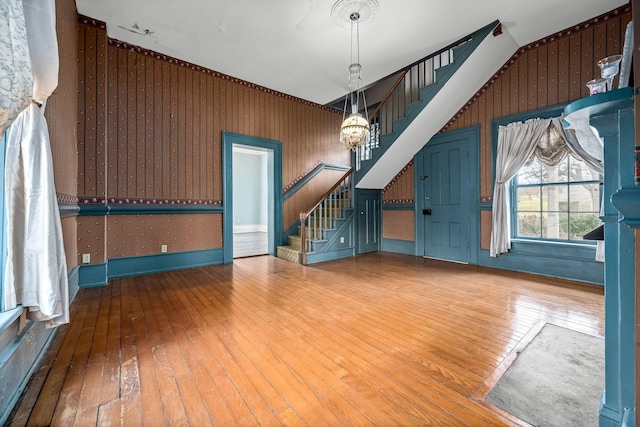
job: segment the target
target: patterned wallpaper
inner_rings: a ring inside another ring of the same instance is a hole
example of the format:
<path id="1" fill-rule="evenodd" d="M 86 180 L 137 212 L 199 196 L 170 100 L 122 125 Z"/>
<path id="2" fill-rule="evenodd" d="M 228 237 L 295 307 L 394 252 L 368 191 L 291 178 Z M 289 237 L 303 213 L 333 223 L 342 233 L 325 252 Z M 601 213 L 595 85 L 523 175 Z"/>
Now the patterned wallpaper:
<path id="1" fill-rule="evenodd" d="M 393 179 L 383 190 L 383 203 L 388 204 L 405 204 L 414 203 L 414 164 L 412 159 Z"/>
<path id="2" fill-rule="evenodd" d="M 77 255 L 77 245 L 74 243 L 77 242 L 77 217 L 68 217 L 61 220 L 62 229 L 65 253 L 67 265 L 67 272 L 71 271 L 79 262 Z"/>
<path id="3" fill-rule="evenodd" d="M 91 264 L 102 263 L 107 258 L 113 258 L 148 255 L 161 253 L 161 245 L 167 245 L 168 253 L 209 249 L 222 247 L 222 214 L 192 214 L 188 215 L 170 214 L 161 215 L 136 215 L 86 216 L 78 217 L 78 258 L 85 253 L 91 254 Z M 106 235 L 108 244 L 104 243 Z"/>
<path id="4" fill-rule="evenodd" d="M 168 253 L 215 248 L 222 248 L 222 214 L 193 214 L 191 215 L 120 215 L 108 217 L 106 231 L 109 238 L 107 253 L 108 258 L 136 256 L 161 253 L 161 245 L 167 245 Z"/>
<path id="5" fill-rule="evenodd" d="M 278 92 L 173 58 L 107 38 L 104 24 L 80 15 L 77 27 L 78 47 L 78 79 L 81 90 L 78 105 L 78 197 L 81 202 L 126 205 L 141 202 L 172 204 L 185 202 L 220 206 L 222 198 L 222 132 L 226 131 L 279 141 L 283 144 L 282 175 L 285 188 L 317 164 L 318 158 L 333 164 L 350 164 L 350 155 L 336 140 L 342 116 L 341 112 Z M 221 222 L 221 214 L 185 215 L 167 216 L 161 223 L 123 222 L 125 217 L 109 217 L 107 226 L 96 217 L 80 219 L 80 253 L 94 252 L 101 263 L 105 256 L 113 257 L 152 253 L 160 246 L 153 227 L 166 227 L 157 231 L 163 240 L 169 239 L 170 231 L 187 232 L 183 225 L 194 222 L 194 235 L 176 237 L 169 250 L 194 250 L 221 247 L 222 229 L 215 221 Z M 284 229 L 296 220 L 300 211 L 308 209 L 309 199 L 301 195 L 285 201 Z M 308 192 L 322 194 L 326 189 L 326 181 L 319 179 L 311 181 Z"/>
<path id="6" fill-rule="evenodd" d="M 78 121 L 77 112 L 78 92 L 77 83 L 78 79 L 77 58 L 77 30 L 75 0 L 57 0 L 56 5 L 56 27 L 59 56 L 59 73 L 58 86 L 47 101 L 45 112 L 50 138 L 54 168 L 54 180 L 57 191 L 61 193 L 75 195 L 77 190 L 77 135 L 76 126 Z"/>
<path id="7" fill-rule="evenodd" d="M 106 216 L 80 216 L 77 220 L 77 264 L 81 264 L 81 254 L 90 254 L 91 264 L 103 263 L 106 259 L 105 241 L 106 235 L 105 230 L 106 220 Z"/>
<path id="8" fill-rule="evenodd" d="M 222 130 L 280 141 L 283 147 L 283 184 L 287 185 L 322 159 L 333 163 L 349 164 L 349 153 L 338 144 L 336 138 L 341 119 L 341 112 L 283 94 L 188 63 L 107 38 L 104 30 L 85 17 L 80 17 L 79 42 L 81 57 L 79 74 L 81 87 L 85 87 L 80 102 L 79 153 L 80 179 L 78 196 L 97 197 L 220 200 L 222 196 L 221 143 Z"/>
<path id="9" fill-rule="evenodd" d="M 383 238 L 411 241 L 415 240 L 414 236 L 415 232 L 414 221 L 414 210 L 383 210 Z"/>

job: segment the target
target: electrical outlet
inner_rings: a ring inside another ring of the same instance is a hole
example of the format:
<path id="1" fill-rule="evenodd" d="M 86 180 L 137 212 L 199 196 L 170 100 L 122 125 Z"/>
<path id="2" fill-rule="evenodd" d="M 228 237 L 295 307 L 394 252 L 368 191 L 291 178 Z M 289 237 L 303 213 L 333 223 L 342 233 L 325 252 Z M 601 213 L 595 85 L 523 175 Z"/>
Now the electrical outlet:
<path id="1" fill-rule="evenodd" d="M 168 246 L 166 245 L 161 245 L 161 251 L 162 253 L 166 253 L 168 250 Z"/>
<path id="2" fill-rule="evenodd" d="M 90 263 L 90 254 L 88 253 L 84 253 L 86 254 L 82 254 L 82 262 L 83 264 L 87 264 Z"/>
<path id="3" fill-rule="evenodd" d="M 344 243 L 345 241 L 345 240 L 344 236 L 341 236 L 340 239 L 340 243 Z"/>

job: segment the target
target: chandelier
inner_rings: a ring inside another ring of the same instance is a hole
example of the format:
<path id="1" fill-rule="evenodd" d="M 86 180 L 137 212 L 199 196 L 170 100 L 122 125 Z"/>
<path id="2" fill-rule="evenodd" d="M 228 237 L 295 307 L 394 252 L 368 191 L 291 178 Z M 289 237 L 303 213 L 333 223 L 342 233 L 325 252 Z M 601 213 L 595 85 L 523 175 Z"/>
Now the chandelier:
<path id="1" fill-rule="evenodd" d="M 351 63 L 349 67 L 349 92 L 345 97 L 343 116 L 343 121 L 341 125 L 340 140 L 348 150 L 356 151 L 359 146 L 366 144 L 369 140 L 370 131 L 366 101 L 362 87 L 361 66 L 359 58 L 359 23 L 362 11 L 366 21 L 370 21 L 378 10 L 377 0 L 339 0 L 333 7 L 332 14 L 340 19 L 340 14 L 348 9 L 345 8 L 352 8 L 348 16 L 351 29 Z M 365 116 L 361 115 L 360 102 L 362 98 L 362 106 Z M 350 113 L 347 117 L 347 109 L 350 109 Z"/>

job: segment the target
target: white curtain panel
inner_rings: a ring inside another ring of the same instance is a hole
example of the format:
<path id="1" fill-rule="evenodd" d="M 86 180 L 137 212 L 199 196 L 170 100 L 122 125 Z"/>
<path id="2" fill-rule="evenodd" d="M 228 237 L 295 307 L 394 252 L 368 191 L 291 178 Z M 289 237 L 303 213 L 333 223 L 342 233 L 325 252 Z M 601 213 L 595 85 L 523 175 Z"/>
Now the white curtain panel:
<path id="1" fill-rule="evenodd" d="M 590 125 L 590 119 L 588 109 L 584 109 L 573 113 L 568 116 L 564 117 L 564 121 L 568 123 L 565 129 L 570 129 L 574 132 L 578 142 L 577 145 L 591 157 L 601 162 L 603 161 L 603 142 L 595 128 Z M 566 140 L 570 143 L 572 141 Z"/>
<path id="2" fill-rule="evenodd" d="M 27 317 L 33 320 L 44 321 L 48 328 L 69 322 L 68 280 L 62 232 L 53 177 L 53 165 L 46 122 L 42 110 L 33 103 L 21 113 L 11 127 L 7 140 L 5 174 L 7 222 L 7 259 L 5 271 L 5 308 L 10 309 L 19 304 L 28 310 Z"/>
<path id="3" fill-rule="evenodd" d="M 16 118 L 20 112 L 26 108 L 32 100 L 33 86 L 33 79 L 28 41 L 22 0 L 1 0 L 0 5 L 0 136 Z"/>
<path id="4" fill-rule="evenodd" d="M 59 60 L 56 29 L 55 0 L 23 0 L 25 18 L 33 76 L 33 100 L 42 105 L 58 86 Z"/>
<path id="5" fill-rule="evenodd" d="M 578 159 L 582 160 L 600 175 L 604 175 L 604 148 L 602 140 L 594 133 L 590 133 L 586 141 L 581 141 L 578 136 L 575 130 L 563 128 L 563 117 L 552 118 L 552 125 L 560 132 L 567 144 L 573 156 Z M 604 262 L 604 241 L 596 241 L 596 254 L 595 259 L 599 262 Z M 600 215 L 604 215 L 604 199 L 602 199 L 600 209 Z"/>
<path id="6" fill-rule="evenodd" d="M 508 193 L 509 182 L 532 155 L 537 145 L 538 141 L 550 125 L 551 119 L 532 119 L 525 122 L 516 122 L 499 127 L 496 163 L 496 178 L 494 188 L 492 215 L 492 228 L 490 248 L 490 256 L 495 257 L 507 252 L 511 247 L 510 212 L 510 205 Z"/>
<path id="7" fill-rule="evenodd" d="M 594 138 L 590 138 L 589 143 L 588 150 L 584 148 L 582 141 L 579 140 L 577 134 L 573 129 L 565 128 L 563 126 L 563 117 L 552 118 L 552 124 L 564 139 L 571 152 L 574 157 L 583 161 L 598 173 L 603 174 L 604 172 L 603 160 L 604 154 L 604 149 L 602 141 L 599 137 Z"/>
<path id="8" fill-rule="evenodd" d="M 33 74 L 33 82 L 30 95 L 35 102 L 29 103 L 27 109 L 22 111 L 11 125 L 6 139 L 5 186 L 7 229 L 7 259 L 5 265 L 3 303 L 4 309 L 11 309 L 19 305 L 26 309 L 28 318 L 44 322 L 47 328 L 69 323 L 69 303 L 67 270 L 61 223 L 54 184 L 53 165 L 49 135 L 43 109 L 36 102 L 42 106 L 58 84 L 58 54 L 55 23 L 55 0 L 24 0 L 23 17 L 25 23 L 28 45 L 29 69 Z M 21 72 L 14 64 L 5 71 L 16 74 Z M 4 40 L 7 35 L 3 28 L 0 39 Z"/>

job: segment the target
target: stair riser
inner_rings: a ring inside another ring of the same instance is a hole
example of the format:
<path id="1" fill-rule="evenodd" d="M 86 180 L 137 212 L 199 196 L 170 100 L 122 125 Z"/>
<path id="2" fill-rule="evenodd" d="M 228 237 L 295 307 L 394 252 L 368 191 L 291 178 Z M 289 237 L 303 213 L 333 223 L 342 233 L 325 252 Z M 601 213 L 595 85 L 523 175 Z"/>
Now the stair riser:
<path id="1" fill-rule="evenodd" d="M 300 236 L 289 236 L 288 239 L 288 243 L 291 248 L 300 251 L 302 246 L 301 244 L 301 240 Z"/>
<path id="2" fill-rule="evenodd" d="M 300 263 L 300 253 L 297 251 L 295 251 L 285 247 L 278 247 L 277 250 L 277 257 L 294 263 Z"/>

